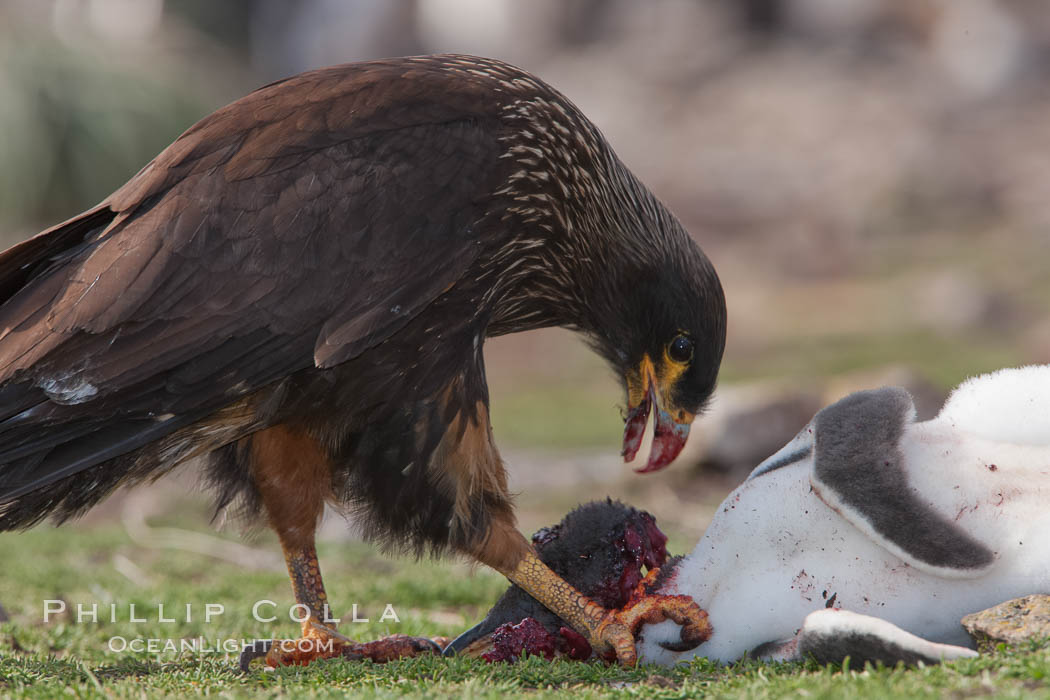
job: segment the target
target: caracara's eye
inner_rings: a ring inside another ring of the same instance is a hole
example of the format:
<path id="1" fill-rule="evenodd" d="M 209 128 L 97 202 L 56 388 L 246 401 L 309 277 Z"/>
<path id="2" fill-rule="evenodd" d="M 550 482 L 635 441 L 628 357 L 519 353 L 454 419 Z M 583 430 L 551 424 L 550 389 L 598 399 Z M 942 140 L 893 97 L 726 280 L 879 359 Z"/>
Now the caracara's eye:
<path id="1" fill-rule="evenodd" d="M 694 343 L 690 338 L 684 335 L 678 335 L 673 339 L 668 347 L 668 355 L 673 361 L 684 364 L 690 361 L 693 356 Z"/>

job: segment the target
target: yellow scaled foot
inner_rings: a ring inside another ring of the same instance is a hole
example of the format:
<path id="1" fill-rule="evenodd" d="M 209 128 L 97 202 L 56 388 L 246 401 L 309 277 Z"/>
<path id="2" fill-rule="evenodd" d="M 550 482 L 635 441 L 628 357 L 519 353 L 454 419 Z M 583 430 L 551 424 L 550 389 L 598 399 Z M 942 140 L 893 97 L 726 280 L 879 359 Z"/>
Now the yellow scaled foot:
<path id="1" fill-rule="evenodd" d="M 312 620 L 309 629 L 304 629 L 304 635 L 296 640 L 270 640 L 257 642 L 250 648 L 243 650 L 240 659 L 240 668 L 247 672 L 252 661 L 264 657 L 266 665 L 272 668 L 284 666 L 306 665 L 317 660 L 336 658 L 359 660 L 367 659 L 377 663 L 426 654 L 441 654 L 442 648 L 436 641 L 425 638 L 396 635 L 369 642 L 357 642 L 340 634 L 334 630 Z"/>
<path id="2" fill-rule="evenodd" d="M 636 665 L 635 636 L 643 624 L 653 624 L 669 619 L 682 626 L 680 642 L 674 646 L 674 650 L 686 650 L 694 648 L 709 638 L 711 631 L 706 612 L 687 596 L 647 595 L 643 581 L 627 606 L 620 610 L 607 610 L 575 589 L 540 560 L 533 550 L 529 550 L 507 577 L 585 636 L 597 655 L 614 656 L 624 666 Z"/>
<path id="3" fill-rule="evenodd" d="M 642 625 L 659 623 L 669 619 L 681 626 L 680 641 L 676 644 L 664 644 L 665 648 L 677 651 L 692 649 L 708 639 L 712 631 L 706 611 L 702 610 L 690 597 L 682 595 L 647 595 L 633 600 L 621 610 L 607 610 L 597 623 L 593 634 L 597 641 L 590 641 L 596 650 L 602 649 L 603 643 L 612 649 L 621 665 L 632 666 L 637 662 L 635 639 Z"/>

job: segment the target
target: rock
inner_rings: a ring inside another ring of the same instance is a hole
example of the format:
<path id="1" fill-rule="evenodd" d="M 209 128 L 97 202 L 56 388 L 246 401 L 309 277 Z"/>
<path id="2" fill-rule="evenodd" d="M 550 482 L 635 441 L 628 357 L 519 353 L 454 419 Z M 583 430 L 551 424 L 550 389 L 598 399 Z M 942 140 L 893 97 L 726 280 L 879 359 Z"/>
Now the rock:
<path id="1" fill-rule="evenodd" d="M 918 284 L 914 299 L 916 318 L 926 326 L 944 333 L 958 332 L 978 327 L 1003 332 L 1027 327 L 1033 316 L 1015 296 L 997 288 L 986 280 L 960 269 L 931 273 Z"/>
<path id="2" fill-rule="evenodd" d="M 980 651 L 989 651 L 1001 642 L 1011 645 L 1016 645 L 1028 641 L 1050 638 L 1050 595 L 1030 595 L 1002 603 L 986 610 L 965 616 L 960 622 L 975 641 Z"/>

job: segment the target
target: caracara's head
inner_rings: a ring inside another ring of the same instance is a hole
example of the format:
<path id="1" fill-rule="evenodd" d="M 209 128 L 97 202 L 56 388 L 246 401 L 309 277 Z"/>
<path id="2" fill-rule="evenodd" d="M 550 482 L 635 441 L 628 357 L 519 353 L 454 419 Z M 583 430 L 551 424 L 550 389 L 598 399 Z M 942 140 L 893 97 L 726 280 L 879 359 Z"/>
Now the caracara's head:
<path id="1" fill-rule="evenodd" d="M 651 412 L 654 417 L 653 445 L 647 465 L 638 471 L 658 470 L 670 463 L 684 447 L 693 419 L 702 409 L 714 390 L 725 342 L 726 312 L 722 288 L 712 268 L 697 250 L 697 261 L 684 269 L 672 260 L 662 270 L 641 272 L 624 299 L 622 317 L 625 322 L 617 336 L 603 338 L 608 347 L 615 347 L 615 366 L 624 378 L 628 403 L 622 455 L 629 461 L 635 457 Z"/>
<path id="2" fill-rule="evenodd" d="M 641 224 L 649 229 L 637 236 L 639 243 L 633 254 L 636 259 L 607 266 L 588 310 L 587 333 L 595 349 L 608 360 L 625 384 L 627 404 L 623 451 L 626 460 L 633 460 L 638 451 L 651 413 L 654 419 L 654 438 L 647 465 L 637 471 L 653 471 L 668 465 L 683 449 L 694 417 L 701 412 L 714 390 L 726 339 L 726 306 L 722 287 L 711 263 L 674 218 L 653 199 L 659 210 Z"/>
<path id="3" fill-rule="evenodd" d="M 630 460 L 636 455 L 650 414 L 654 415 L 655 437 L 646 472 L 670 464 L 684 446 L 691 423 L 713 391 L 725 343 L 726 313 L 724 294 L 713 266 L 677 220 L 622 163 L 596 127 L 567 98 L 534 77 L 503 63 L 471 58 L 476 71 L 495 80 L 503 105 L 502 155 L 508 175 L 494 194 L 494 215 L 501 227 L 515 232 L 491 255 L 502 306 L 494 311 L 489 331 L 493 335 L 549 325 L 577 327 L 622 377 L 626 387 L 628 411 L 623 453 Z"/>

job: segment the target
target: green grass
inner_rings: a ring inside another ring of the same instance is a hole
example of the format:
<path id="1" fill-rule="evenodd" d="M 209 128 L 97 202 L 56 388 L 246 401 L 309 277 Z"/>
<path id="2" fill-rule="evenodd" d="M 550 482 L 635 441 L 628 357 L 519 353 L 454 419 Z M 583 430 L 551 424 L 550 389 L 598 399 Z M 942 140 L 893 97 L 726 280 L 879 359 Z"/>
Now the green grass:
<path id="1" fill-rule="evenodd" d="M 304 669 L 256 670 L 246 675 L 235 670 L 235 655 L 178 653 L 112 652 L 107 648 L 110 638 L 261 638 L 293 636 L 297 626 L 286 619 L 272 624 L 258 622 L 251 617 L 251 602 L 269 598 L 284 612 L 292 599 L 285 576 L 278 570 L 250 571 L 196 553 L 138 547 L 114 524 L 91 529 L 42 527 L 26 533 L 0 535 L 0 599 L 12 619 L 0 626 L 0 694 L 29 697 L 151 697 L 205 693 L 227 697 L 342 696 L 498 697 L 507 694 L 585 698 L 627 695 L 666 698 L 693 696 L 766 698 L 771 697 L 1050 697 L 1050 649 L 1001 650 L 980 658 L 937 667 L 910 669 L 820 667 L 815 664 L 764 664 L 749 662 L 723 668 L 702 659 L 673 669 L 650 667 L 626 669 L 596 663 L 548 662 L 534 657 L 512 666 L 464 659 L 419 658 L 385 665 L 339 661 L 323 662 Z M 369 623 L 343 625 L 342 630 L 364 640 L 391 633 L 456 635 L 479 618 L 506 586 L 498 575 L 448 562 L 419 562 L 382 556 L 363 543 L 325 544 L 320 551 L 331 599 L 342 610 L 355 601 Z M 43 600 L 63 599 L 72 610 L 77 603 L 100 603 L 100 623 L 79 622 L 68 616 L 43 622 Z M 225 613 L 205 624 L 202 606 L 208 602 L 225 604 Z M 401 623 L 379 623 L 378 617 L 387 601 L 397 609 Z M 132 579 L 118 571 L 122 556 L 133 562 Z M 109 600 L 120 603 L 117 623 L 107 620 Z M 174 623 L 157 622 L 158 603 L 163 603 Z M 270 536 L 262 536 L 250 546 L 276 550 Z M 136 614 L 150 622 L 130 623 L 127 603 L 136 603 Z M 187 622 L 182 611 L 187 603 L 194 605 L 194 618 Z M 208 532 L 199 518 L 186 516 L 199 531 Z"/>
<path id="2" fill-rule="evenodd" d="M 621 409 L 624 403 L 620 387 L 602 366 L 595 372 L 605 384 L 594 383 L 584 388 L 569 384 L 542 384 L 501 394 L 491 405 L 491 418 L 493 427 L 501 442 L 518 446 L 538 447 L 542 449 L 600 447 L 606 449 L 615 449 L 623 435 L 623 423 Z"/>
<path id="3" fill-rule="evenodd" d="M 943 389 L 951 389 L 967 378 L 1004 367 L 1020 365 L 1030 361 L 1006 338 L 996 338 L 985 335 L 949 335 L 920 330 L 905 330 L 901 332 L 874 336 L 865 334 L 805 337 L 782 340 L 754 357 L 739 356 L 725 359 L 720 378 L 726 383 L 764 378 L 809 376 L 830 377 L 860 370 L 896 365 L 911 367 L 921 375 Z"/>

